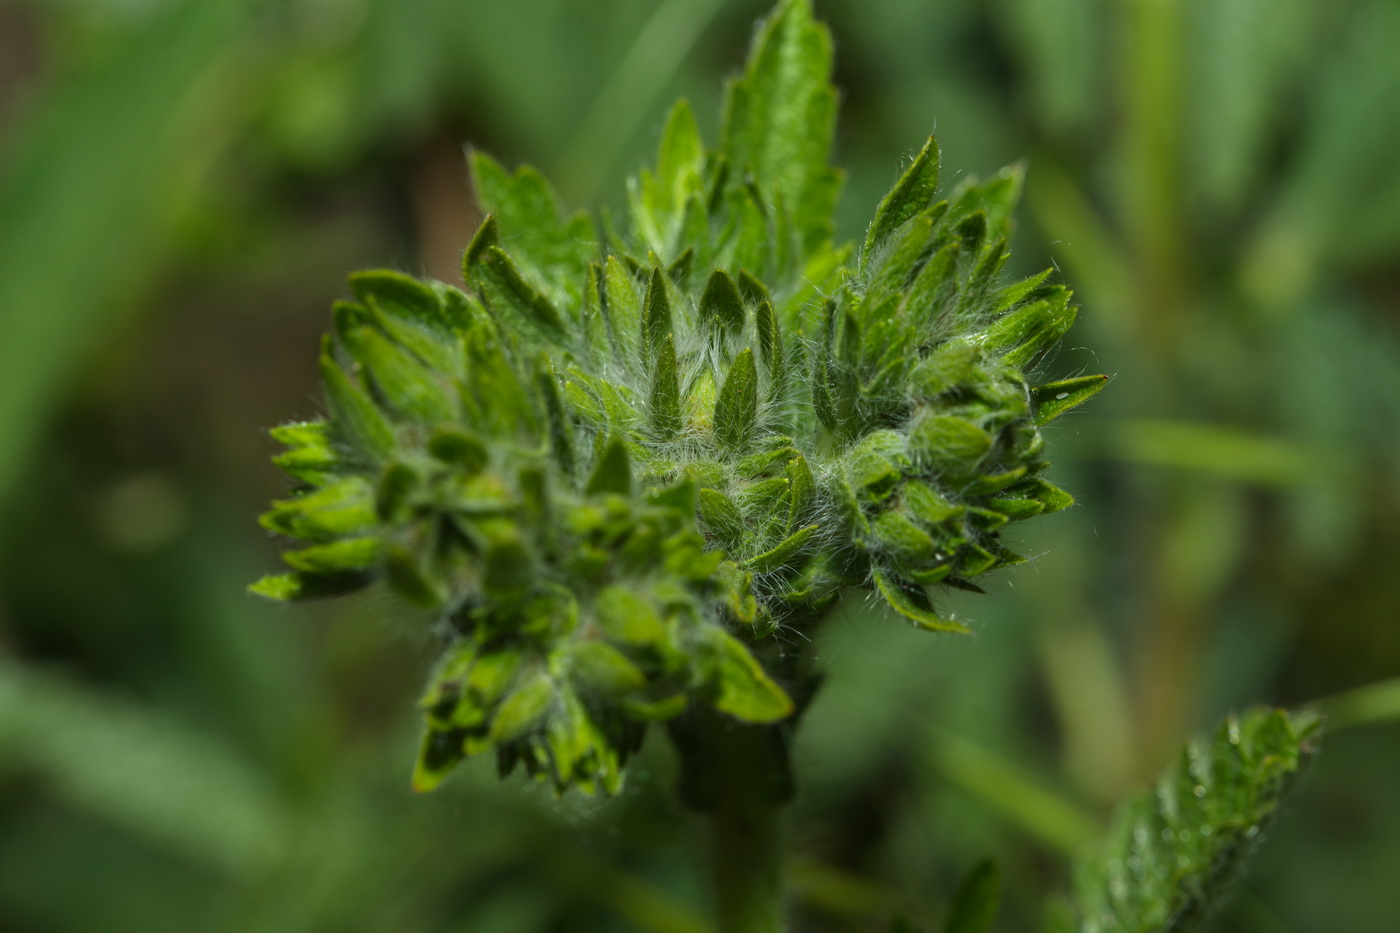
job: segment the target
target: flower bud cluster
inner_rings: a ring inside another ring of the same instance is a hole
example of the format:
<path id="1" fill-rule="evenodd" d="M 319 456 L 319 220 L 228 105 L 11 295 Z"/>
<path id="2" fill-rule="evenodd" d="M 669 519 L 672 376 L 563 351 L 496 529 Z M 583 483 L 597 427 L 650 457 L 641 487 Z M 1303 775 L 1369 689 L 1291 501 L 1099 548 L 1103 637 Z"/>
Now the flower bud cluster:
<path id="1" fill-rule="evenodd" d="M 626 234 L 562 212 L 544 177 L 528 167 L 511 174 L 483 154 L 471 159 L 476 191 L 489 215 L 463 254 L 464 289 L 381 271 L 351 277 L 355 300 L 338 303 L 320 362 L 328 417 L 273 430 L 288 449 L 276 462 L 304 485 L 263 517 L 266 528 L 307 545 L 284 555 L 291 572 L 255 583 L 255 591 L 281 600 L 335 594 L 381 579 L 404 600 L 435 613 L 447 647 L 422 701 L 427 725 L 414 783 L 431 788 L 462 758 L 494 747 L 504 770 L 519 766 L 556 787 L 613 792 L 647 725 L 703 704 L 744 722 L 774 723 L 795 711 L 790 688 L 757 660 L 785 629 L 811 626 L 843 592 L 873 589 L 895 611 L 927 629 L 961 630 L 933 609 L 937 585 L 973 586 L 971 578 L 1018 559 L 1000 540 L 1007 523 L 1067 506 L 1070 497 L 1045 481 L 1041 425 L 1099 390 L 1104 376 L 1033 385 L 1027 376 L 1074 321 L 1069 291 L 1041 276 L 1009 285 L 999 280 L 1019 174 L 1012 171 L 937 200 L 938 155 L 932 139 L 881 204 L 860 251 L 832 242 L 832 212 L 841 176 L 827 165 L 834 112 L 829 40 L 802 0 L 786 0 L 761 31 L 746 72 L 729 85 L 719 149 L 706 149 L 688 106 L 678 105 L 666 126 L 656 167 L 632 183 Z"/>

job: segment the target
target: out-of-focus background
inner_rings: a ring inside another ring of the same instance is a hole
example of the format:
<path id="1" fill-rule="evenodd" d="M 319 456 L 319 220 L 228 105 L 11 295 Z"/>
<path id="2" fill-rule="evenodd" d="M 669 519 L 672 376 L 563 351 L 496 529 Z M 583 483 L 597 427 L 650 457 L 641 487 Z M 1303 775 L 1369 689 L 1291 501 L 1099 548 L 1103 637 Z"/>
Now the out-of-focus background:
<path id="1" fill-rule="evenodd" d="M 433 654 L 419 623 L 373 597 L 284 609 L 244 595 L 244 584 L 276 566 L 277 546 L 254 523 L 261 506 L 284 490 L 264 428 L 318 412 L 314 353 L 347 271 L 383 265 L 450 280 L 477 218 L 463 175 L 463 143 L 544 168 L 570 205 L 619 204 L 622 179 L 647 159 L 668 102 L 688 95 L 713 139 L 721 78 L 740 64 L 763 0 L 2 0 L 0 29 L 0 929 L 14 933 L 233 931 L 448 933 L 702 933 L 707 928 L 700 826 L 672 802 L 670 753 L 653 741 L 620 801 L 558 800 L 474 761 L 433 796 L 409 794 L 417 687 Z M 976 637 L 931 637 L 853 604 L 820 637 L 830 674 L 796 748 L 804 783 L 792 817 L 800 931 L 877 931 L 895 911 L 933 927 L 960 875 L 984 855 L 1000 860 L 1008 892 L 997 930 L 1035 930 L 1043 897 L 1064 887 L 1065 856 L 1094 836 L 1120 793 L 1163 767 L 1185 735 L 1250 702 L 1301 704 L 1389 681 L 1393 687 L 1333 702 L 1335 731 L 1218 928 L 1231 931 L 1389 933 L 1400 925 L 1400 570 L 1400 3 L 1384 0 L 818 0 L 836 36 L 842 104 L 837 159 L 849 172 L 840 233 L 854 238 L 902 163 L 936 127 L 948 179 L 1028 160 L 1014 268 L 1058 267 L 1082 300 L 1081 322 L 1051 369 L 1114 373 L 1108 392 L 1053 430 L 1057 477 L 1083 504 L 1027 527 L 1019 543 L 1038 559 L 954 606 Z"/>

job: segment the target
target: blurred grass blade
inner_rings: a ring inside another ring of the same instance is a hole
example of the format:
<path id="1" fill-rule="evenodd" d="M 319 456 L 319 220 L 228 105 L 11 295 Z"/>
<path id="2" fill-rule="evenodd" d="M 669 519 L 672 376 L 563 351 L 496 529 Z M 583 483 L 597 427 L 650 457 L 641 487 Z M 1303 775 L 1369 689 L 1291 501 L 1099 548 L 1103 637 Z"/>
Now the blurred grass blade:
<path id="1" fill-rule="evenodd" d="M 0 767 L 37 773 L 52 793 L 126 828 L 170 846 L 196 862 L 247 877 L 262 870 L 277 857 L 282 845 L 282 814 L 269 785 L 215 741 L 156 712 L 50 675 L 27 670 L 0 656 Z"/>
<path id="2" fill-rule="evenodd" d="M 8 492 L 67 377 L 151 277 L 169 244 L 174 220 L 212 159 L 239 125 L 238 114 L 230 112 L 235 67 L 251 36 L 245 26 L 258 4 L 227 0 L 202 0 L 196 3 L 170 4 L 99 66 L 50 91 L 4 155 L 5 175 L 0 180 L 0 499 Z"/>
<path id="3" fill-rule="evenodd" d="M 1221 425 L 1153 419 L 1122 419 L 1109 423 L 1106 443 L 1113 454 L 1127 461 L 1151 465 L 1194 470 L 1231 479 L 1271 486 L 1294 487 L 1342 480 L 1341 457 L 1323 458 L 1288 440 L 1256 434 Z"/>
<path id="4" fill-rule="evenodd" d="M 623 147 L 668 83 L 667 78 L 675 73 L 710 21 L 723 4 L 723 0 L 671 0 L 660 4 L 589 109 L 568 143 L 564 146 L 554 173 L 567 193 L 581 200 L 591 200 L 617 161 Z"/>
<path id="5" fill-rule="evenodd" d="M 944 929 L 945 933 L 985 933 L 990 929 L 998 909 L 1000 898 L 1000 875 L 994 862 L 985 860 L 974 867 L 960 885 L 955 895 Z"/>
<path id="6" fill-rule="evenodd" d="M 936 732 L 929 753 L 928 762 L 942 777 L 976 796 L 1010 822 L 1045 843 L 1067 854 L 1074 854 L 1085 844 L 1099 835 L 1099 824 L 1074 803 L 1045 788 L 1025 774 L 1023 767 L 964 737 L 946 732 Z"/>
<path id="7" fill-rule="evenodd" d="M 1355 726 L 1400 722 L 1400 677 L 1388 680 L 1369 684 L 1320 701 L 1314 705 L 1325 718 L 1330 732 Z"/>

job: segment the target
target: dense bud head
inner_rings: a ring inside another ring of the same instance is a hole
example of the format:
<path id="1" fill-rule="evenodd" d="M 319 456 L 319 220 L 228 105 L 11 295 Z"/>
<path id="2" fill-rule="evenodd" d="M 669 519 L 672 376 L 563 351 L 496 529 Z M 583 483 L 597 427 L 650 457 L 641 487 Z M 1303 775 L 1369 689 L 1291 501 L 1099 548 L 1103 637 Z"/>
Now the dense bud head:
<path id="1" fill-rule="evenodd" d="M 678 104 L 666 126 L 657 163 L 629 186 L 629 231 L 598 236 L 585 214 L 565 215 L 538 171 L 508 172 L 484 155 L 472 156 L 473 180 L 488 216 L 463 254 L 464 289 L 381 271 L 353 277 L 355 301 L 338 303 L 321 363 L 328 418 L 274 430 L 287 449 L 276 461 L 304 486 L 264 516 L 265 527 L 308 545 L 285 556 L 292 572 L 258 582 L 256 592 L 283 599 L 341 593 L 380 578 L 407 602 L 433 611 L 448 647 L 422 701 L 427 727 L 414 782 L 430 788 L 462 757 L 495 747 L 505 770 L 517 765 L 560 788 L 613 791 L 646 726 L 702 703 L 745 722 L 777 722 L 795 711 L 787 689 L 758 660 L 779 630 L 813 625 L 844 591 L 867 589 L 922 628 L 962 630 L 933 610 L 934 586 L 956 585 L 1018 558 L 1000 543 L 1007 523 L 1069 505 L 1069 496 L 1044 481 L 1042 424 L 1095 393 L 1103 376 L 1033 387 L 1027 375 L 1074 321 L 1069 291 L 1041 276 L 1008 285 L 999 280 L 1019 169 L 936 200 L 938 155 L 932 139 L 880 205 L 860 251 L 832 243 L 832 213 L 841 175 L 827 165 L 834 113 L 829 40 L 803 0 L 784 0 L 761 31 L 745 72 L 728 85 L 719 149 L 706 149 L 688 106 Z"/>

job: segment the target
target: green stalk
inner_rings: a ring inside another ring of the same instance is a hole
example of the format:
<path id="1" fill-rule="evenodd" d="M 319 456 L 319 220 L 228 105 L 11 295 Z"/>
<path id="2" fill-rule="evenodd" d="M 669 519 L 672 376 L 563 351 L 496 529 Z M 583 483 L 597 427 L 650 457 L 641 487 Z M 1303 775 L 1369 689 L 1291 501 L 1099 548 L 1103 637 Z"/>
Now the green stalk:
<path id="1" fill-rule="evenodd" d="M 702 742 L 706 752 L 707 812 L 711 825 L 710 854 L 719 933 L 780 933 L 785 930 L 783 848 L 779 809 L 787 793 L 788 777 L 782 749 L 783 738 L 776 727 L 741 725 L 721 715 L 705 715 Z"/>

